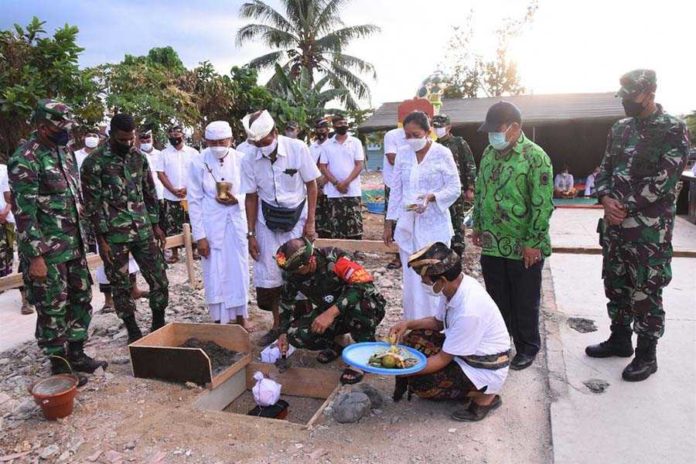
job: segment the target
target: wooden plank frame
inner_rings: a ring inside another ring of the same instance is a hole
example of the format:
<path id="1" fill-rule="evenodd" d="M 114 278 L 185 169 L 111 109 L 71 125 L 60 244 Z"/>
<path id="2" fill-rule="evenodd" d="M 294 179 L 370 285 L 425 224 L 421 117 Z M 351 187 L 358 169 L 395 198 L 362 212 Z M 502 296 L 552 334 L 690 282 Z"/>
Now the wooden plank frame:
<path id="1" fill-rule="evenodd" d="M 270 378 L 282 384 L 282 391 L 283 395 L 314 398 L 325 400 L 306 424 L 300 424 L 268 418 L 242 415 L 246 421 L 263 421 L 262 425 L 291 426 L 310 431 L 322 418 L 324 409 L 330 404 L 341 389 L 340 380 L 340 372 L 325 369 L 303 368 L 292 367 L 281 374 L 273 364 L 253 362 L 248 364 L 233 376 L 213 390 L 201 393 L 194 402 L 194 407 L 199 410 L 214 411 L 223 414 L 232 414 L 222 412 L 226 407 L 246 391 L 251 390 L 255 383 L 253 376 L 255 372 L 260 371 Z"/>
<path id="2" fill-rule="evenodd" d="M 248 332 L 240 326 L 224 324 L 197 324 L 172 322 L 129 345 L 132 371 L 135 377 L 150 378 L 180 382 L 190 381 L 214 389 L 221 385 L 251 362 L 251 348 Z M 242 358 L 218 374 L 213 375 L 210 359 L 202 349 L 180 347 L 188 338 L 196 338 L 202 341 L 212 341 L 225 348 L 245 354 Z"/>

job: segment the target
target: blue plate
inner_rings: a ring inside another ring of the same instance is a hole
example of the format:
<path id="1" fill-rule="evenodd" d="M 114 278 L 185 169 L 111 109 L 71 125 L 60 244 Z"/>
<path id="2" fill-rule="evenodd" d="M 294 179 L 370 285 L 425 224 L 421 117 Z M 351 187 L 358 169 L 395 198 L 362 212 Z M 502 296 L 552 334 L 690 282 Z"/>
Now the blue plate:
<path id="1" fill-rule="evenodd" d="M 410 368 L 400 369 L 393 369 L 371 366 L 368 362 L 370 357 L 376 353 L 388 349 L 391 345 L 385 342 L 364 342 L 350 345 L 343 349 L 342 358 L 345 363 L 360 369 L 366 372 L 383 375 L 390 375 L 394 376 L 399 375 L 414 374 L 424 369 L 427 363 L 427 359 L 425 355 L 413 348 L 402 345 L 398 345 L 399 348 L 408 352 L 411 357 L 417 359 L 418 363 Z"/>

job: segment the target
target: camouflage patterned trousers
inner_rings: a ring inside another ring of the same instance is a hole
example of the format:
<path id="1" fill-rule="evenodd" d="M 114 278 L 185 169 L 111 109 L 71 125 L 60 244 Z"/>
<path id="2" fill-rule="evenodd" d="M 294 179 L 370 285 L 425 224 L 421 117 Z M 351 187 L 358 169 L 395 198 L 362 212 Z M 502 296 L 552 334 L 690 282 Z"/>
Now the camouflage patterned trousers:
<path id="1" fill-rule="evenodd" d="M 92 317 L 91 296 L 91 287 L 92 281 L 85 257 L 81 257 L 67 262 L 55 264 L 47 264 L 47 279 L 43 282 L 34 281 L 29 278 L 28 262 L 22 261 L 21 265 L 28 302 L 36 307 L 37 321 L 35 336 L 39 345 L 47 355 L 64 353 L 65 343 L 71 341 L 85 341 L 88 337 L 88 328 Z"/>
<path id="2" fill-rule="evenodd" d="M 168 281 L 163 254 L 153 238 L 125 243 L 110 244 L 112 262 L 105 264 L 105 273 L 111 285 L 116 314 L 121 318 L 135 314 L 136 306 L 131 294 L 133 283 L 129 276 L 129 252 L 133 256 L 139 267 L 142 275 L 150 287 L 149 302 L 150 307 L 153 312 L 163 312 L 168 304 Z"/>
<path id="3" fill-rule="evenodd" d="M 672 278 L 671 265 L 672 249 L 671 244 L 661 244 L 633 242 L 627 243 L 617 239 L 604 239 L 603 244 L 603 263 L 602 276 L 604 280 L 605 294 L 608 299 L 607 308 L 612 324 L 628 327 L 633 323 L 633 331 L 640 335 L 656 339 L 660 338 L 664 332 L 665 315 L 662 303 L 662 289 L 668 285 Z"/>
<path id="4" fill-rule="evenodd" d="M 465 249 L 465 236 L 463 228 L 466 209 L 466 200 L 462 194 L 449 208 L 452 224 L 454 231 L 454 235 L 451 242 L 451 248 L 462 257 Z"/>
<path id="5" fill-rule="evenodd" d="M 164 220 L 163 224 L 165 233 L 167 237 L 183 233 L 183 224 L 190 222 L 187 213 L 184 209 L 182 203 L 179 201 L 173 201 L 164 199 L 163 202 L 163 214 Z"/>
<path id="6" fill-rule="evenodd" d="M 341 239 L 354 239 L 358 240 L 362 238 L 363 229 L 362 206 L 361 197 L 344 197 L 340 198 L 328 198 L 328 207 L 331 233 L 330 238 Z"/>
<path id="7" fill-rule="evenodd" d="M 9 223 L 0 224 L 0 277 L 2 277 L 12 273 L 14 258 L 14 225 Z"/>
<path id="8" fill-rule="evenodd" d="M 322 334 L 317 334 L 310 331 L 313 320 L 320 315 L 321 311 L 317 307 L 312 307 L 302 315 L 296 314 L 296 318 L 292 321 L 288 330 L 288 340 L 294 347 L 312 350 L 321 350 L 329 348 L 334 348 L 336 344 L 333 338 L 337 336 L 349 333 L 355 342 L 375 341 L 375 332 L 385 313 L 386 301 L 371 284 L 363 290 L 357 303 L 348 307 L 346 311 L 335 319 L 332 325 Z M 307 306 L 312 306 L 308 301 Z"/>
<path id="9" fill-rule="evenodd" d="M 317 203 L 315 213 L 315 228 L 319 238 L 331 238 L 332 228 L 331 226 L 330 207 L 327 196 L 321 192 L 319 192 L 317 198 Z"/>

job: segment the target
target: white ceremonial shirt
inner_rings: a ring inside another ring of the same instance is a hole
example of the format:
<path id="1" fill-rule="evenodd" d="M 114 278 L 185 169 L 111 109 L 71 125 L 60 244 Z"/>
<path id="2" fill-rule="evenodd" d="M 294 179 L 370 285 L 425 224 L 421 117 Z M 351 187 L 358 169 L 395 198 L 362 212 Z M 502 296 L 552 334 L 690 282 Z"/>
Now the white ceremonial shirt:
<path id="1" fill-rule="evenodd" d="M 146 155 L 150 169 L 152 178 L 155 185 L 156 192 L 158 201 L 164 199 L 164 191 L 165 189 L 157 174 L 157 169 L 160 163 L 159 158 L 161 151 L 154 148 L 150 152 L 140 151 Z"/>
<path id="2" fill-rule="evenodd" d="M 288 208 L 295 208 L 306 199 L 306 188 L 305 183 L 317 179 L 321 175 L 309 152 L 307 145 L 302 141 L 278 135 L 277 156 L 275 163 L 271 163 L 270 159 L 264 156 L 259 148 L 254 147 L 248 150 L 242 161 L 241 193 L 248 194 L 257 193 L 260 201 L 262 200 L 272 205 Z M 263 216 L 259 207 L 258 219 L 265 224 Z"/>
<path id="3" fill-rule="evenodd" d="M 325 144 L 327 139 L 321 144 L 316 140 L 310 144 L 309 149 L 311 155 L 316 165 L 318 165 L 320 161 L 322 150 L 322 148 Z M 322 187 L 318 189 L 318 193 L 323 193 L 325 188 L 326 187 Z"/>
<path id="4" fill-rule="evenodd" d="M 488 387 L 485 393 L 490 394 L 500 393 L 508 372 L 508 367 L 494 370 L 472 367 L 459 356 L 476 355 L 482 356 L 502 353 L 510 349 L 510 338 L 503 319 L 498 308 L 483 286 L 473 278 L 465 275 L 457 291 L 450 301 L 445 303 L 443 309 L 435 318 L 443 322 L 445 339 L 442 349 L 445 353 L 455 356 L 454 360 L 460 366 L 464 373 L 478 389 Z M 447 301 L 443 295 L 442 300 Z"/>
<path id="5" fill-rule="evenodd" d="M 383 147 L 385 155 L 383 161 L 383 181 L 387 187 L 391 188 L 394 167 L 387 161 L 386 153 L 397 153 L 400 147 L 407 145 L 403 128 L 396 128 L 387 132 L 384 137 Z"/>
<path id="6" fill-rule="evenodd" d="M 249 143 L 246 139 L 245 141 L 244 141 L 237 146 L 236 146 L 235 150 L 240 153 L 245 154 L 249 152 L 250 151 L 255 151 L 257 148 Z"/>
<path id="7" fill-rule="evenodd" d="M 589 175 L 588 176 L 585 183 L 585 187 L 584 196 L 586 197 L 590 197 L 595 189 L 595 179 L 596 175 L 593 173 Z"/>
<path id="8" fill-rule="evenodd" d="M 191 163 L 194 157 L 199 156 L 199 152 L 194 148 L 184 145 L 182 149 L 178 150 L 170 145 L 159 153 L 158 165 L 156 169 L 157 172 L 164 172 L 174 188 L 182 188 L 187 187 L 187 181 Z M 178 202 L 182 200 L 164 187 L 164 199 Z"/>
<path id="9" fill-rule="evenodd" d="M 79 176 L 83 162 L 89 154 L 86 152 L 84 148 L 83 148 L 75 152 L 74 151 L 77 168 L 78 174 L 78 176 Z"/>
<path id="10" fill-rule="evenodd" d="M 407 252 L 411 253 L 432 242 L 449 243 L 454 233 L 450 217 L 449 208 L 461 195 L 461 187 L 459 175 L 451 151 L 437 142 L 433 142 L 421 163 L 418 163 L 415 152 L 407 145 L 400 147 L 396 157 L 386 219 L 397 221 L 394 237 L 400 248 Z M 428 203 L 426 210 L 421 214 L 406 210 L 408 205 L 423 202 L 419 197 L 428 193 L 435 194 L 436 201 Z"/>
<path id="11" fill-rule="evenodd" d="M 322 145 L 320 164 L 326 164 L 330 173 L 340 182 L 349 177 L 354 168 L 356 161 L 364 161 L 364 153 L 362 144 L 358 138 L 350 135 L 342 143 L 337 140 L 338 134 L 333 137 L 325 141 Z M 346 194 L 340 193 L 333 184 L 327 183 L 324 189 L 327 198 L 357 197 L 361 197 L 361 183 L 360 174 L 348 185 L 348 190 Z"/>
<path id="12" fill-rule="evenodd" d="M 574 179 L 572 175 L 568 173 L 560 173 L 556 175 L 554 184 L 555 188 L 561 190 L 566 191 L 564 190 L 569 190 L 574 187 Z"/>
<path id="13" fill-rule="evenodd" d="M 0 164 L 0 210 L 4 210 L 7 204 L 4 197 L 4 192 L 11 192 L 9 186 L 8 169 L 6 164 Z M 15 223 L 14 217 L 11 209 L 6 218 L 7 222 L 13 224 Z"/>

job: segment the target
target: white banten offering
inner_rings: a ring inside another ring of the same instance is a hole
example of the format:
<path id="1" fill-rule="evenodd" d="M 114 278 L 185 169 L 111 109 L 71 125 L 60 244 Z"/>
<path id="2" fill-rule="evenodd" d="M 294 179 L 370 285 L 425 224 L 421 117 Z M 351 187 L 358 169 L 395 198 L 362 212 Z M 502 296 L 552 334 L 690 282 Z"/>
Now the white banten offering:
<path id="1" fill-rule="evenodd" d="M 254 399 L 258 406 L 265 407 L 271 406 L 278 402 L 280 397 L 282 385 L 270 379 L 264 377 L 263 372 L 257 371 L 253 376 L 256 381 L 256 383 L 252 389 Z"/>

